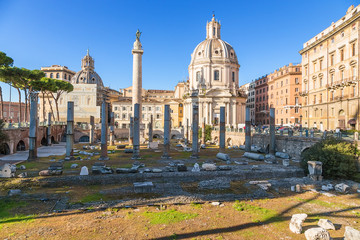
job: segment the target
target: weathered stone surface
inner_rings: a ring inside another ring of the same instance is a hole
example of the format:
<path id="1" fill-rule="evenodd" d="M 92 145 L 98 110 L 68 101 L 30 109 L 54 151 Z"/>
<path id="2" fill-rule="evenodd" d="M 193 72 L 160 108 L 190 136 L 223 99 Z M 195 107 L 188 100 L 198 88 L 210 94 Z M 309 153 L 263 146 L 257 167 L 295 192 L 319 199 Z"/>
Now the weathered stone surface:
<path id="1" fill-rule="evenodd" d="M 307 164 L 308 162 L 308 166 L 309 174 L 312 175 L 316 175 L 321 176 L 322 174 L 322 162 L 318 161 L 308 161 Z"/>
<path id="2" fill-rule="evenodd" d="M 231 170 L 231 166 L 225 165 L 221 165 L 223 166 L 219 166 L 219 170 L 223 171 L 227 171 Z"/>
<path id="3" fill-rule="evenodd" d="M 224 153 L 217 153 L 216 157 L 219 159 L 226 161 L 230 160 L 231 159 L 229 155 Z"/>
<path id="4" fill-rule="evenodd" d="M 26 178 L 28 176 L 27 173 L 28 172 L 24 172 L 20 174 L 17 176 L 20 178 Z"/>
<path id="5" fill-rule="evenodd" d="M 137 169 L 133 168 L 116 168 L 116 173 L 137 173 Z"/>
<path id="6" fill-rule="evenodd" d="M 198 163 L 195 163 L 193 169 L 190 171 L 195 172 L 200 172 L 200 168 Z"/>
<path id="7" fill-rule="evenodd" d="M 343 183 L 341 183 L 336 185 L 335 186 L 335 190 L 342 193 L 345 193 L 350 190 L 350 187 L 347 185 Z"/>
<path id="8" fill-rule="evenodd" d="M 78 164 L 72 164 L 71 167 L 73 169 L 77 168 L 78 166 Z"/>
<path id="9" fill-rule="evenodd" d="M 289 226 L 290 230 L 294 233 L 299 234 L 301 234 L 302 230 L 302 225 L 306 218 L 307 218 L 307 214 L 293 214 Z"/>
<path id="10" fill-rule="evenodd" d="M 254 153 L 246 152 L 242 155 L 245 157 L 256 160 L 264 160 L 264 156 L 260 154 Z"/>
<path id="11" fill-rule="evenodd" d="M 276 152 L 275 155 L 277 157 L 285 159 L 289 159 L 290 158 L 289 154 L 282 152 Z"/>
<path id="12" fill-rule="evenodd" d="M 319 227 L 320 228 L 312 228 L 305 231 L 305 236 L 307 240 L 331 240 L 329 232 L 323 228 Z"/>
<path id="13" fill-rule="evenodd" d="M 209 163 L 206 163 L 202 164 L 202 169 L 206 170 L 207 171 L 216 171 L 217 169 L 216 165 L 214 164 Z"/>
<path id="14" fill-rule="evenodd" d="M 330 220 L 326 219 L 320 219 L 318 222 L 318 226 L 319 226 L 327 230 L 332 229 L 330 230 L 335 230 L 335 226 L 334 225 Z"/>
<path id="15" fill-rule="evenodd" d="M 161 173 L 164 171 L 161 169 L 154 168 L 153 170 L 152 168 L 152 172 L 155 173 Z"/>
<path id="16" fill-rule="evenodd" d="M 81 168 L 80 175 L 89 175 L 89 172 L 87 167 L 85 166 L 84 166 Z"/>
<path id="17" fill-rule="evenodd" d="M 21 194 L 21 190 L 19 189 L 10 189 L 8 192 L 8 196 L 12 196 L 19 195 Z"/>
<path id="18" fill-rule="evenodd" d="M 225 189 L 230 188 L 230 180 L 226 178 L 222 177 L 221 178 L 217 178 L 210 180 L 203 181 L 199 182 L 199 185 L 198 185 L 200 189 Z"/>
<path id="19" fill-rule="evenodd" d="M 287 166 L 286 167 L 290 165 L 290 160 L 288 159 L 283 159 L 282 162 L 283 166 Z"/>
<path id="20" fill-rule="evenodd" d="M 50 170 L 43 170 L 39 172 L 39 176 L 51 176 L 51 174 Z"/>
<path id="21" fill-rule="evenodd" d="M 137 193 L 151 193 L 153 191 L 154 185 L 152 182 L 135 182 L 134 184 L 133 182 L 134 190 Z"/>
<path id="22" fill-rule="evenodd" d="M 178 164 L 177 166 L 177 170 L 180 172 L 186 172 L 187 171 L 187 167 L 183 164 Z"/>
<path id="23" fill-rule="evenodd" d="M 349 226 L 347 226 L 345 227 L 344 240 L 359 240 L 360 238 L 360 231 L 357 230 Z"/>

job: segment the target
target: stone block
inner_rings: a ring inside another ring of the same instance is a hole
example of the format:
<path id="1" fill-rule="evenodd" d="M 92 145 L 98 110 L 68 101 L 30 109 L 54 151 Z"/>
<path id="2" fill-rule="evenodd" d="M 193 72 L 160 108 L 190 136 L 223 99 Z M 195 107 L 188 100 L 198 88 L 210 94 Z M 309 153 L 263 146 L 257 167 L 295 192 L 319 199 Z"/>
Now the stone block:
<path id="1" fill-rule="evenodd" d="M 276 152 L 275 155 L 277 157 L 285 159 L 289 159 L 290 158 L 289 154 L 282 152 Z"/>
<path id="2" fill-rule="evenodd" d="M 335 185 L 335 190 L 338 192 L 345 193 L 349 191 L 350 189 L 351 188 L 347 185 L 343 183 L 342 183 Z"/>
<path id="3" fill-rule="evenodd" d="M 216 171 L 217 169 L 216 165 L 214 164 L 209 163 L 206 163 L 202 164 L 202 169 L 204 169 L 206 171 Z"/>
<path id="4" fill-rule="evenodd" d="M 22 191 L 19 189 L 10 189 L 8 192 L 8 196 L 11 196 L 20 195 Z"/>
<path id="5" fill-rule="evenodd" d="M 307 214 L 293 214 L 289 226 L 290 230 L 294 233 L 299 234 L 301 234 L 302 230 L 302 225 L 306 218 L 307 218 Z"/>
<path id="6" fill-rule="evenodd" d="M 309 174 L 312 175 L 316 175 L 321 176 L 322 174 L 322 162 L 318 161 L 308 161 L 307 164 L 308 162 L 308 166 Z"/>
<path id="7" fill-rule="evenodd" d="M 158 147 L 159 143 L 157 142 L 149 142 L 149 146 L 148 144 L 149 148 L 150 149 L 158 149 Z"/>
<path id="8" fill-rule="evenodd" d="M 256 160 L 263 160 L 265 159 L 263 155 L 255 153 L 246 152 L 242 155 L 245 157 Z"/>
<path id="9" fill-rule="evenodd" d="M 89 172 L 87 167 L 85 166 L 84 166 L 81 168 L 80 175 L 89 175 Z"/>
<path id="10" fill-rule="evenodd" d="M 202 189 L 225 189 L 230 188 L 230 180 L 226 178 L 220 177 L 222 178 L 217 178 L 210 180 L 200 181 L 198 185 L 199 188 Z"/>
<path id="11" fill-rule="evenodd" d="M 335 230 L 335 226 L 334 225 L 330 220 L 326 219 L 320 219 L 318 222 L 318 226 L 319 226 L 327 230 L 332 229 L 330 230 Z"/>
<path id="12" fill-rule="evenodd" d="M 229 155 L 224 153 L 217 153 L 216 157 L 219 159 L 226 161 L 230 160 L 231 159 Z"/>
<path id="13" fill-rule="evenodd" d="M 195 163 L 193 169 L 190 171 L 195 172 L 200 172 L 200 168 L 198 163 Z"/>
<path id="14" fill-rule="evenodd" d="M 154 186 L 155 185 L 151 182 L 137 182 L 133 183 L 134 188 L 134 192 L 137 193 L 149 193 L 153 192 Z"/>
<path id="15" fill-rule="evenodd" d="M 344 240 L 359 240 L 360 238 L 360 231 L 357 230 L 349 226 L 347 226 L 345 227 Z"/>
<path id="16" fill-rule="evenodd" d="M 331 240 L 329 232 L 323 228 L 319 227 L 320 228 L 311 228 L 305 231 L 305 236 L 307 240 Z"/>
<path id="17" fill-rule="evenodd" d="M 223 171 L 227 171 L 231 170 L 231 166 L 225 165 L 221 165 L 220 167 L 219 165 L 219 170 Z"/>
<path id="18" fill-rule="evenodd" d="M 178 164 L 177 166 L 177 170 L 180 172 L 186 172 L 187 171 L 187 167 L 183 164 Z"/>

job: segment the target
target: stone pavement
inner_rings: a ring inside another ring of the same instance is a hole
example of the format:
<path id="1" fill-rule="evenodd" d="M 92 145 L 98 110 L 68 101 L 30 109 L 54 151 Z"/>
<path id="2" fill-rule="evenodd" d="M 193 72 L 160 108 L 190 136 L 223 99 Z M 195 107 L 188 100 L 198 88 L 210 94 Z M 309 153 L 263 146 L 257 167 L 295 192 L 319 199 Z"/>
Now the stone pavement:
<path id="1" fill-rule="evenodd" d="M 62 142 L 58 144 L 54 144 L 51 146 L 43 146 L 38 148 L 38 157 L 47 157 L 53 155 L 64 155 L 66 152 L 66 144 L 63 142 Z M 27 150 L 25 151 L 20 151 L 14 154 L 0 157 L 0 160 L 15 161 L 20 161 L 27 160 L 29 153 L 29 151 Z"/>

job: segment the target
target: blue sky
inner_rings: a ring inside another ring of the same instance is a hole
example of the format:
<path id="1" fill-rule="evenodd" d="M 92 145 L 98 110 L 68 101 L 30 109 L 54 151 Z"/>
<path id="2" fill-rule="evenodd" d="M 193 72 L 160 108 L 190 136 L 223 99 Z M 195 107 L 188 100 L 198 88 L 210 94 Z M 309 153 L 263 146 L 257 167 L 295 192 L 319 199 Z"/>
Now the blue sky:
<path id="1" fill-rule="evenodd" d="M 222 24 L 221 37 L 233 46 L 237 54 L 240 65 L 240 86 L 291 62 L 296 63 L 302 61 L 298 52 L 302 48 L 302 44 L 343 16 L 350 5 L 358 5 L 360 1 L 348 0 L 318 0 L 286 1 L 275 0 L 243 1 L 239 0 L 229 1 L 159 1 L 155 0 L 121 1 L 92 1 L 64 0 L 60 1 L 22 0 L 0 0 L 0 50 L 6 53 L 14 59 L 16 66 L 34 69 L 55 64 L 64 65 L 75 71 L 79 71 L 81 67 L 81 58 L 85 55 L 87 47 L 95 60 L 95 69 L 102 78 L 105 85 L 115 89 L 131 86 L 132 80 L 132 58 L 131 51 L 137 28 L 143 33 L 141 39 L 144 51 L 143 60 L 143 89 L 173 89 L 177 82 L 187 79 L 188 73 L 188 66 L 192 52 L 198 43 L 204 40 L 206 22 L 210 20 L 213 11 Z M 8 87 L 0 83 L 4 90 L 4 100 L 9 100 Z M 12 101 L 17 101 L 17 94 L 13 91 Z"/>

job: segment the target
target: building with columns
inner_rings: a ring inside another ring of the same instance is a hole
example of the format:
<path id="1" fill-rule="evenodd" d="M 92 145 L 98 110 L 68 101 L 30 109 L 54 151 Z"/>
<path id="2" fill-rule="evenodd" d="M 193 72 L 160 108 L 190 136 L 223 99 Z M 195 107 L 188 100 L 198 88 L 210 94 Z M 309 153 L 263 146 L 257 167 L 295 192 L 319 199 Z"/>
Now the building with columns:
<path id="1" fill-rule="evenodd" d="M 226 108 L 226 126 L 235 128 L 245 123 L 245 117 L 246 97 L 239 90 L 239 63 L 235 51 L 231 45 L 221 39 L 220 31 L 221 27 L 220 23 L 213 16 L 212 20 L 206 24 L 206 39 L 197 45 L 191 56 L 190 64 L 188 68 L 189 74 L 189 78 L 184 87 L 184 124 L 188 119 L 191 126 L 192 120 L 192 104 L 198 104 L 199 108 L 199 124 L 201 125 L 204 120 L 207 125 L 219 124 L 220 114 L 220 107 L 223 106 Z"/>
<path id="2" fill-rule="evenodd" d="M 303 48 L 300 52 L 302 59 L 302 90 L 301 94 L 303 98 L 302 117 L 302 125 L 311 128 L 315 127 L 321 130 L 332 130 L 336 128 L 347 129 L 360 129 L 359 124 L 360 112 L 359 65 L 360 57 L 359 53 L 360 33 L 360 4 L 356 7 L 350 6 L 344 16 L 337 21 L 330 24 L 330 26 L 303 44 Z"/>
<path id="3" fill-rule="evenodd" d="M 95 63 L 94 59 L 90 55 L 88 50 L 87 53 L 81 61 L 81 70 L 74 75 L 70 72 L 66 71 L 67 68 L 62 71 L 60 67 L 46 68 L 41 69 L 50 77 L 52 72 L 54 74 L 59 73 L 60 80 L 68 81 L 68 75 L 72 76 L 70 82 L 74 88 L 72 92 L 62 94 L 59 100 L 59 109 L 60 121 L 67 121 L 67 101 L 74 101 L 74 123 L 89 123 L 90 119 L 90 116 L 94 116 L 96 124 L 100 122 L 101 103 L 104 95 L 109 90 L 104 87 L 102 79 L 95 71 Z M 55 110 L 55 104 L 53 100 L 47 97 L 45 108 L 46 108 L 46 112 L 50 112 L 51 107 Z M 40 108 L 40 114 L 42 111 L 42 104 L 39 104 Z M 44 101 L 39 94 L 40 102 Z M 66 79 L 64 73 L 68 73 Z M 48 116 L 44 116 L 45 120 Z M 52 75 L 56 77 L 57 79 L 57 75 Z"/>

